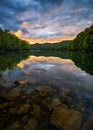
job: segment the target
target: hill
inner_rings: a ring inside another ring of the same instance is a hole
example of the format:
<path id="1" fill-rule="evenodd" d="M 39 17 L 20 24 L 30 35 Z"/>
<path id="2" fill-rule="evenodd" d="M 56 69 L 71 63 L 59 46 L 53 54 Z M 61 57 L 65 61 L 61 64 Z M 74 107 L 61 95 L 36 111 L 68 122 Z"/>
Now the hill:
<path id="1" fill-rule="evenodd" d="M 61 50 L 59 51 L 64 50 L 68 50 L 69 49 L 69 45 L 71 41 L 61 41 L 63 42 L 55 43 L 51 43 L 39 44 L 40 43 L 32 44 L 31 46 L 31 50 L 48 50 L 46 51 L 51 50 L 49 51 L 54 50 Z"/>
<path id="2" fill-rule="evenodd" d="M 27 41 L 19 39 L 19 38 L 10 32 L 10 30 L 6 29 L 4 30 L 0 29 L 0 50 L 6 50 L 4 51 L 9 50 L 7 51 L 14 50 L 29 50 L 30 49 L 30 45 Z"/>
<path id="3" fill-rule="evenodd" d="M 69 49 L 72 50 L 87 50 L 92 51 L 93 49 L 93 24 L 91 27 L 87 28 L 82 32 L 78 34 L 76 38 L 73 40 L 69 46 Z"/>

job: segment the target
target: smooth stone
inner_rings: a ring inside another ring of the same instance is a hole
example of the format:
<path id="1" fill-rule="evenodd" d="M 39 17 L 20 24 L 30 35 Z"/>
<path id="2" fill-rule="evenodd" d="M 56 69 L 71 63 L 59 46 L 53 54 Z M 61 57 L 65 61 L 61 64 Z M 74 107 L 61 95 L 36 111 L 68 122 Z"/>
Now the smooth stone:
<path id="1" fill-rule="evenodd" d="M 63 98 L 64 98 L 70 93 L 70 89 L 64 88 L 62 88 L 60 92 L 60 96 Z"/>
<path id="2" fill-rule="evenodd" d="M 37 120 L 34 118 L 30 118 L 27 123 L 25 127 L 26 130 L 37 130 L 35 129 L 37 126 Z"/>
<path id="3" fill-rule="evenodd" d="M 7 95 L 6 98 L 11 100 L 14 99 L 20 95 L 20 93 L 21 89 L 19 87 L 15 87 L 17 88 L 14 88 L 11 90 L 10 91 Z"/>
<path id="4" fill-rule="evenodd" d="M 41 110 L 40 106 L 35 104 L 33 104 L 33 111 L 31 113 L 33 116 L 34 117 L 40 118 Z"/>
<path id="5" fill-rule="evenodd" d="M 23 85 L 27 82 L 24 80 L 16 80 L 14 83 L 18 85 Z"/>
<path id="6" fill-rule="evenodd" d="M 15 122 L 10 125 L 9 126 L 6 130 L 17 130 L 21 129 L 21 126 L 19 121 L 17 121 Z"/>
<path id="7" fill-rule="evenodd" d="M 0 109 L 4 109 L 6 106 L 7 108 L 8 102 L 2 102 L 4 103 L 0 103 Z"/>
<path id="8" fill-rule="evenodd" d="M 53 110 L 55 107 L 62 104 L 59 98 L 54 98 L 51 102 L 51 104 L 49 104 L 49 111 Z"/>
<path id="9" fill-rule="evenodd" d="M 17 107 L 13 108 L 10 108 L 9 111 L 10 113 L 14 114 L 27 113 L 29 108 L 30 108 L 30 104 L 29 103 L 25 103 L 27 104 L 24 104 L 16 108 Z"/>
<path id="10" fill-rule="evenodd" d="M 50 94 L 56 92 L 56 90 L 50 87 L 46 86 L 39 86 L 35 89 L 39 92 L 40 96 L 47 96 L 47 94 Z"/>
<path id="11" fill-rule="evenodd" d="M 75 109 L 70 109 L 65 105 L 59 105 L 61 106 L 56 106 L 52 113 L 50 120 L 51 118 L 51 124 L 55 126 L 59 129 L 64 130 L 79 130 L 82 122 L 82 116 L 80 112 L 73 110 Z"/>

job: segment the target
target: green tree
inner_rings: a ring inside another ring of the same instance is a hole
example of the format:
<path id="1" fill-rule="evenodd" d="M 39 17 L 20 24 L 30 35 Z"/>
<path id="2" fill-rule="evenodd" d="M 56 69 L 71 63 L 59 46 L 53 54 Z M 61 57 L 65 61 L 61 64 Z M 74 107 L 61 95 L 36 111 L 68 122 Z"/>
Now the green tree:
<path id="1" fill-rule="evenodd" d="M 93 50 L 93 24 L 90 28 L 86 28 L 83 32 L 79 33 L 75 39 L 73 40 L 69 46 L 69 49 L 72 50 L 88 50 L 86 51 L 91 50 Z"/>
<path id="2" fill-rule="evenodd" d="M 11 33 L 9 29 L 2 30 L 0 27 L 0 50 L 30 50 L 30 44 L 26 41 L 19 39 L 18 37 Z"/>

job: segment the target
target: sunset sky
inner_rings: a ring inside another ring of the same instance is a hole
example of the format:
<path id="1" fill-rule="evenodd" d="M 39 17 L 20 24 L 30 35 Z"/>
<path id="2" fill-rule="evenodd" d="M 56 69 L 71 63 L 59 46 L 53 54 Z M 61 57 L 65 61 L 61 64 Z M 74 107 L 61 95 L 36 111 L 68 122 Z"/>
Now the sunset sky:
<path id="1" fill-rule="evenodd" d="M 23 39 L 27 40 L 31 43 L 36 43 L 57 42 L 59 41 L 73 39 L 78 33 L 91 25 L 93 25 L 93 0 L 0 0 L 0 28 L 5 29 L 5 28 L 9 28 L 14 34 Z"/>

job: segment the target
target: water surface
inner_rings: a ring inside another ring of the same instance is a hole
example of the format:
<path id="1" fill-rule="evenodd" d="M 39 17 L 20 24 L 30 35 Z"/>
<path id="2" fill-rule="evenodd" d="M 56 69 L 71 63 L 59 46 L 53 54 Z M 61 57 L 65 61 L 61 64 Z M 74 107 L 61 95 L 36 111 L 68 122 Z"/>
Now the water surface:
<path id="1" fill-rule="evenodd" d="M 0 89 L 0 116 L 1 114 L 0 120 L 2 121 L 0 124 L 0 129 L 6 129 L 13 130 L 17 129 L 37 130 L 35 129 L 42 130 L 40 129 L 53 130 L 59 129 L 66 130 L 78 130 L 78 129 L 82 130 L 93 129 L 92 125 L 93 123 L 93 66 L 93 61 L 92 63 L 93 53 L 81 53 L 63 52 L 65 53 L 59 52 L 32 52 L 24 54 L 26 53 L 21 54 L 15 53 L 6 54 L 4 53 L 0 55 L 0 68 L 1 72 L 0 81 L 1 84 Z M 61 115 L 64 115 L 65 123 L 64 122 Z M 73 126 L 73 123 L 77 125 Z M 69 115 L 71 112 L 72 116 Z M 64 113 L 63 111 L 64 108 Z M 5 126 L 6 123 L 6 128 Z"/>

